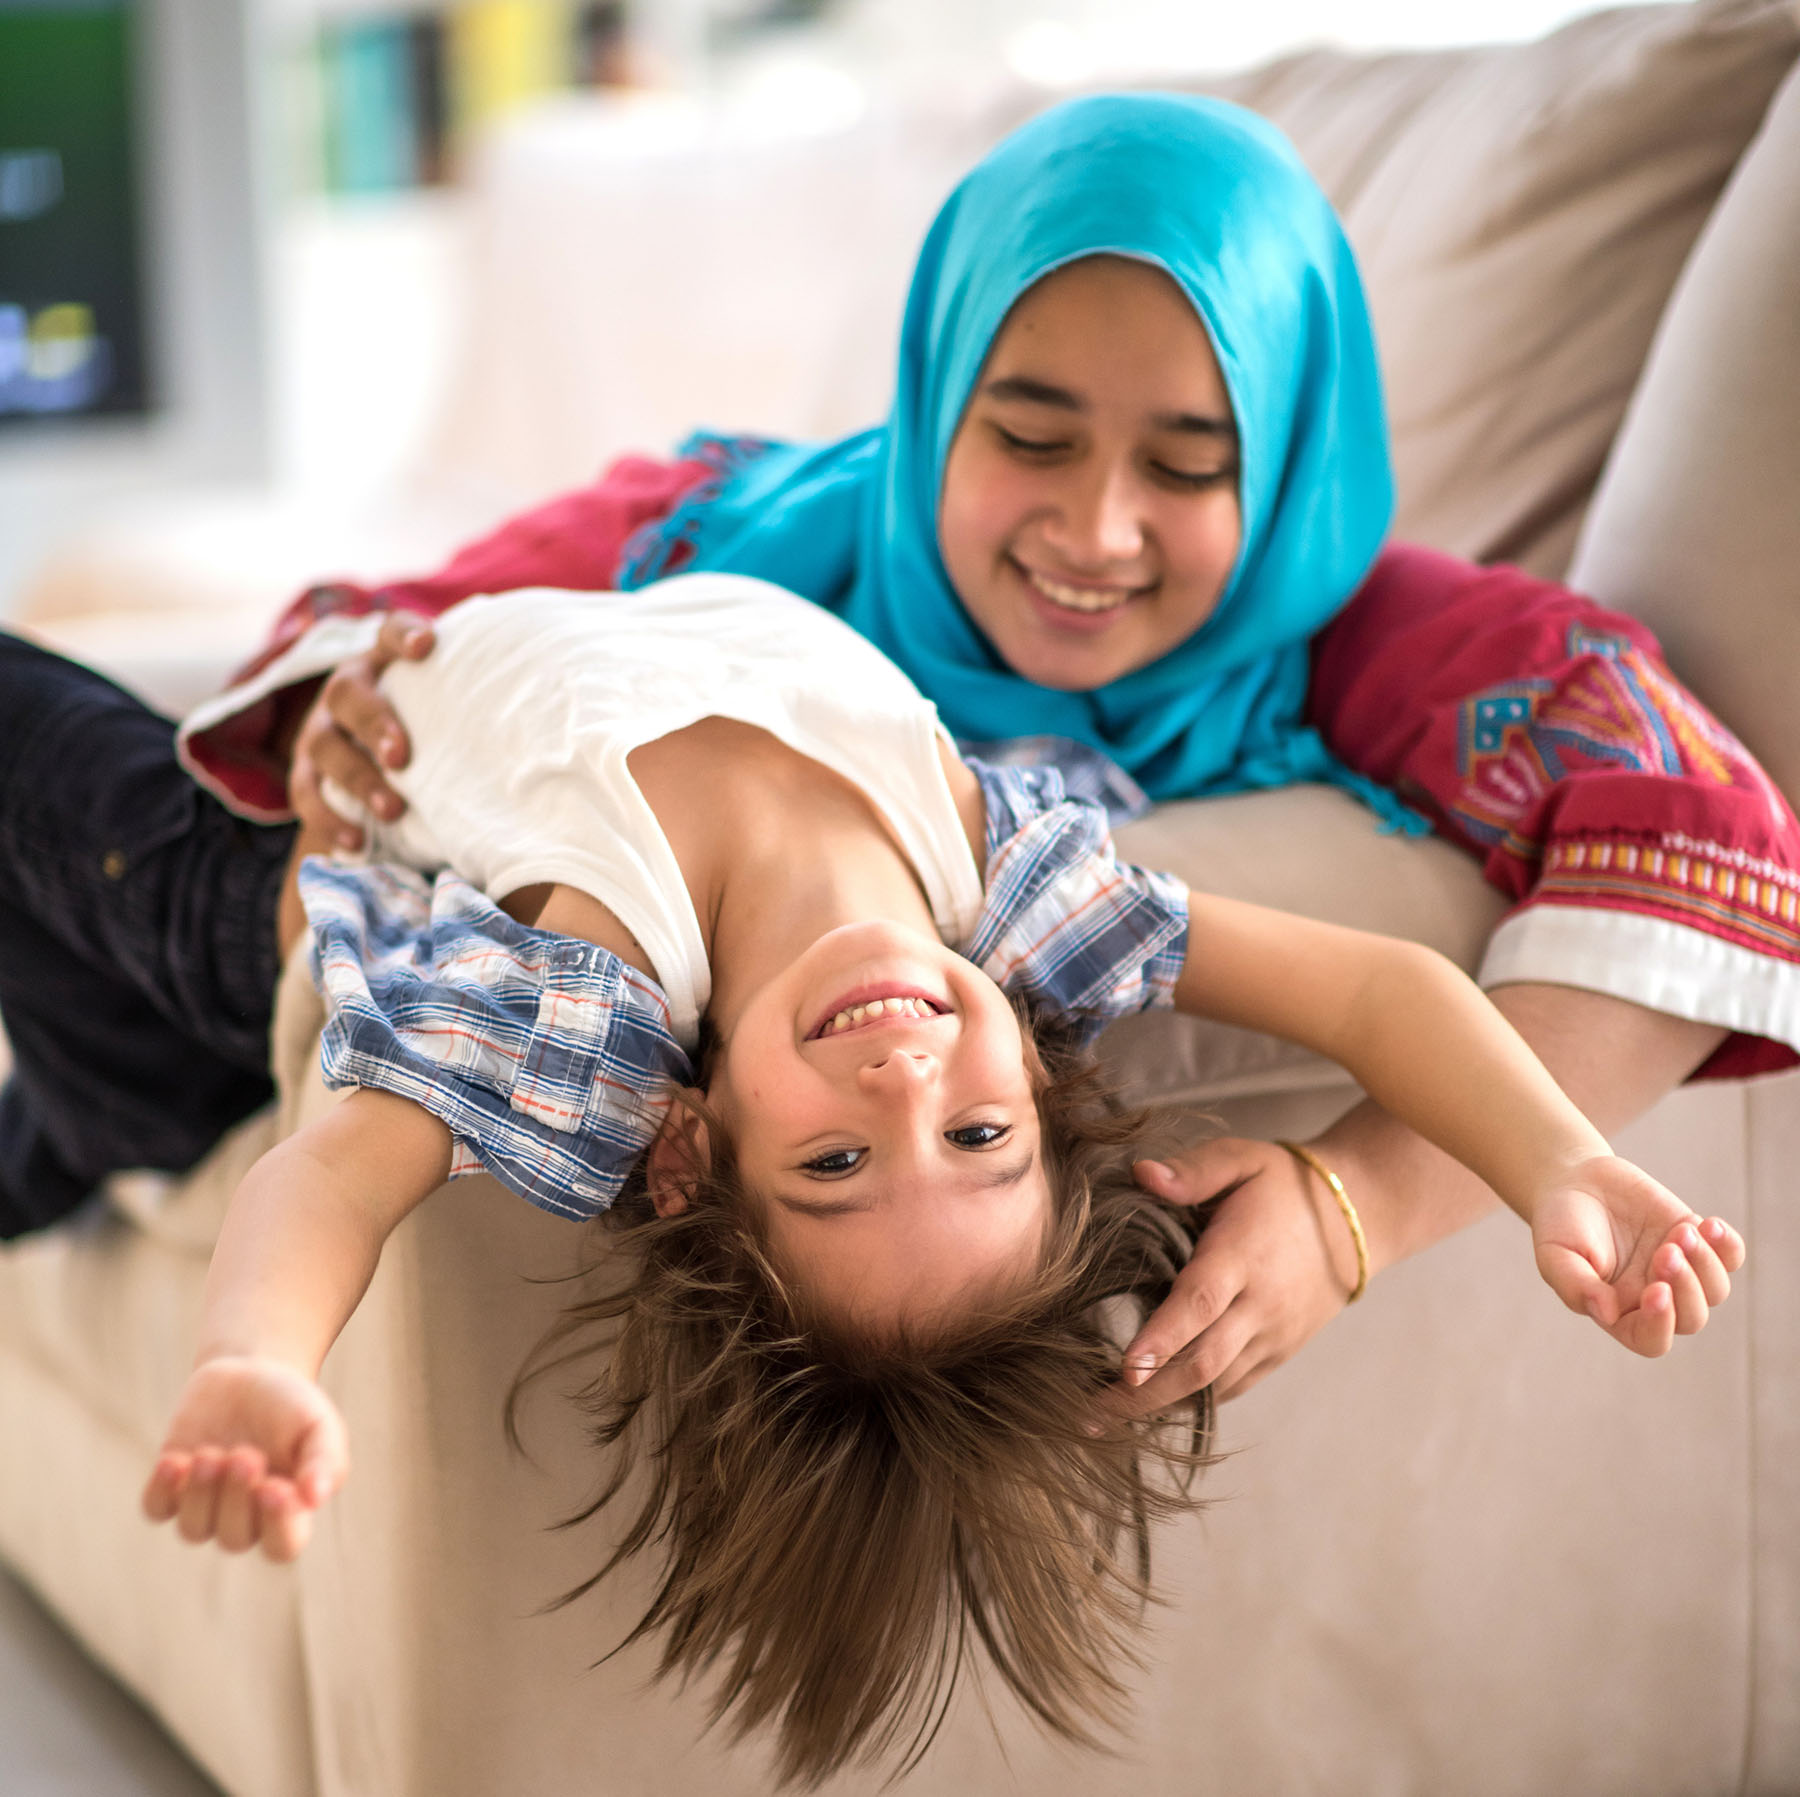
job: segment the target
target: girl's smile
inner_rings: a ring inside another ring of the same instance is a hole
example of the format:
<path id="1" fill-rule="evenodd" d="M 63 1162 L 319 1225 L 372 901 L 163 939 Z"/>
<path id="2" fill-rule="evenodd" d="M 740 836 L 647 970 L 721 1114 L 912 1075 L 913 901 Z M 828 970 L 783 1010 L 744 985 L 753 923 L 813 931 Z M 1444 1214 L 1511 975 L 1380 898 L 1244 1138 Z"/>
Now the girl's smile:
<path id="1" fill-rule="evenodd" d="M 939 546 L 951 585 L 997 652 L 1013 670 L 1039 685 L 1061 690 L 1093 690 L 1157 659 L 1198 630 L 1214 609 L 1235 565 L 1240 539 L 1237 432 L 1227 391 L 1205 328 L 1187 297 L 1160 268 L 1117 256 L 1099 254 L 1058 269 L 1022 296 L 997 336 L 947 457 L 939 505 Z"/>
<path id="2" fill-rule="evenodd" d="M 1027 587 L 1041 612 L 1043 628 L 1090 635 L 1104 630 L 1121 608 L 1155 593 L 1155 583 L 1143 585 L 1083 582 L 1052 575 L 1008 555 L 1007 561 Z"/>

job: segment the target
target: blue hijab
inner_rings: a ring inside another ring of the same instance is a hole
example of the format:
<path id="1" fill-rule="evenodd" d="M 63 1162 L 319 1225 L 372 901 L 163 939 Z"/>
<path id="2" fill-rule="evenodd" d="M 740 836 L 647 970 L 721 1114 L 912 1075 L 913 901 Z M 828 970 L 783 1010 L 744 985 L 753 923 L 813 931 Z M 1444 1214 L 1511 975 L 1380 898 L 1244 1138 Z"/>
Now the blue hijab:
<path id="1" fill-rule="evenodd" d="M 1412 818 L 1390 795 L 1344 769 L 1303 721 L 1310 638 L 1344 605 L 1368 570 L 1392 517 L 1392 485 L 1376 351 L 1355 261 L 1331 207 L 1282 135 L 1252 113 L 1221 102 L 1174 94 L 1078 98 L 1038 116 L 997 146 L 950 195 L 929 231 L 913 277 L 902 329 L 896 397 L 887 424 L 824 445 L 699 436 L 683 452 L 712 460 L 719 474 L 633 545 L 620 584 L 633 587 L 677 568 L 726 570 L 763 577 L 825 605 L 886 651 L 937 705 L 950 731 L 966 740 L 1053 734 L 1099 749 L 1157 799 L 1324 779 L 1357 791 L 1395 825 Z M 1001 662 L 957 599 L 938 552 L 937 505 L 947 453 L 995 336 L 1020 295 L 1054 269 L 1094 253 L 1133 257 L 1165 270 L 1188 296 L 1210 334 L 1239 428 L 1241 539 L 1236 562 L 1213 616 L 1161 659 L 1091 692 L 1065 693 L 1030 684 Z"/>

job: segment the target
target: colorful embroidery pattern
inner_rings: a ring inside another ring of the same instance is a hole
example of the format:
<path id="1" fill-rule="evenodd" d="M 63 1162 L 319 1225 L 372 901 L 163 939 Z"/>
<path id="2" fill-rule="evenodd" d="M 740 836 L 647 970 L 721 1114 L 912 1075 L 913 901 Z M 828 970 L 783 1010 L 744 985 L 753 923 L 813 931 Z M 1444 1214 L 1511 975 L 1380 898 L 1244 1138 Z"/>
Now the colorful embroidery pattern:
<path id="1" fill-rule="evenodd" d="M 1778 863 L 1674 831 L 1643 840 L 1577 840 L 1552 843 L 1532 897 L 1534 901 L 1592 903 L 1653 913 L 1790 961 L 1800 961 L 1800 876 Z"/>
<path id="2" fill-rule="evenodd" d="M 1472 839 L 1527 859 L 1541 851 L 1533 814 L 1551 787 L 1587 766 L 1737 784 L 1740 770 L 1751 765 L 1738 743 L 1689 696 L 1658 663 L 1628 639 L 1575 625 L 1567 633 L 1570 670 L 1560 677 L 1519 680 L 1490 688 L 1463 701 L 1458 718 L 1457 765 L 1462 784 L 1451 814 Z"/>

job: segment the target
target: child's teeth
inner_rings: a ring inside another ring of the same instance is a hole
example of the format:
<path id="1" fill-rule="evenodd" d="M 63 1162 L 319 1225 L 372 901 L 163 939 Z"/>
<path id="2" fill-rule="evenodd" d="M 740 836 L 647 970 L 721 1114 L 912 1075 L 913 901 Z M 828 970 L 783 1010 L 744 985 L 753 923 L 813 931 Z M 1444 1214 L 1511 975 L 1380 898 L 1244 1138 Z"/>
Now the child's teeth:
<path id="1" fill-rule="evenodd" d="M 913 997 L 893 997 L 870 1001 L 839 1012 L 832 1017 L 822 1033 L 831 1033 L 852 1028 L 866 1021 L 876 1020 L 887 1015 L 927 1018 L 938 1015 L 936 1008 L 927 1001 Z"/>

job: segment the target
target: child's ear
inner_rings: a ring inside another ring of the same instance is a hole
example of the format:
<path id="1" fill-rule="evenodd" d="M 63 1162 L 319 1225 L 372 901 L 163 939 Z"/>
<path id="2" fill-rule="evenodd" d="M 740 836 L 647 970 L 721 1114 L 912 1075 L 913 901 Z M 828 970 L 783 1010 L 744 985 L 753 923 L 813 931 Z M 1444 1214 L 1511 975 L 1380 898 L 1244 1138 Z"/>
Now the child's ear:
<path id="1" fill-rule="evenodd" d="M 656 1213 L 663 1218 L 678 1215 L 687 1209 L 691 1187 L 704 1173 L 709 1163 L 709 1140 L 703 1116 L 686 1100 L 702 1096 L 696 1089 L 679 1088 L 662 1127 L 648 1150 L 646 1166 L 648 1190 Z"/>

